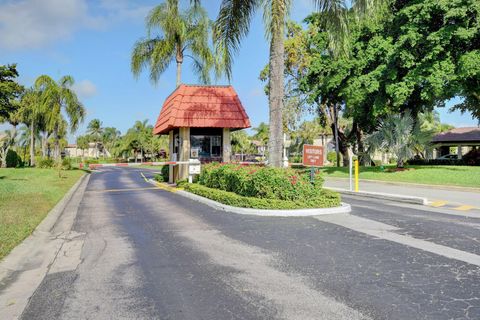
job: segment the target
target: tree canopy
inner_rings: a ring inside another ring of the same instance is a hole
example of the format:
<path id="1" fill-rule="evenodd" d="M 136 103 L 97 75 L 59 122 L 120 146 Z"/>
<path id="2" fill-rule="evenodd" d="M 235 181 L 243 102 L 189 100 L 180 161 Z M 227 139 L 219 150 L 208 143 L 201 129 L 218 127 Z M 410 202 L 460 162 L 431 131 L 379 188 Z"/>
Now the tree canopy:
<path id="1" fill-rule="evenodd" d="M 9 120 L 11 115 L 17 110 L 19 106 L 16 102 L 16 99 L 20 96 L 24 89 L 21 85 L 16 82 L 18 74 L 15 63 L 11 65 L 0 65 L 0 122 L 7 120 Z"/>

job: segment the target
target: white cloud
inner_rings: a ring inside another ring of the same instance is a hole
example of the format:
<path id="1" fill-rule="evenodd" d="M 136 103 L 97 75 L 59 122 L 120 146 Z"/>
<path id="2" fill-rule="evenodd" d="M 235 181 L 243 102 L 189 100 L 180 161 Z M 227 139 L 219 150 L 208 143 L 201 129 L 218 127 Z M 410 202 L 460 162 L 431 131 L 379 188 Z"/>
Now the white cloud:
<path id="1" fill-rule="evenodd" d="M 25 0 L 21 1 L 8 1 L 0 6 L 0 47 L 11 50 L 35 48 L 48 44 L 56 40 L 68 38 L 87 18 L 87 3 L 83 0 Z"/>
<path id="2" fill-rule="evenodd" d="M 97 89 L 96 87 L 91 81 L 87 80 L 83 80 L 75 83 L 72 88 L 77 94 L 80 98 L 89 98 L 97 94 Z"/>
<path id="3" fill-rule="evenodd" d="M 143 20 L 151 6 L 146 6 L 138 0 L 101 0 L 97 2 L 90 2 L 86 0 L 6 0 L 0 4 L 0 49 L 9 50 L 17 50 L 37 48 L 46 46 L 60 40 L 68 39 L 75 32 L 83 28 L 95 29 L 104 28 L 126 20 Z"/>

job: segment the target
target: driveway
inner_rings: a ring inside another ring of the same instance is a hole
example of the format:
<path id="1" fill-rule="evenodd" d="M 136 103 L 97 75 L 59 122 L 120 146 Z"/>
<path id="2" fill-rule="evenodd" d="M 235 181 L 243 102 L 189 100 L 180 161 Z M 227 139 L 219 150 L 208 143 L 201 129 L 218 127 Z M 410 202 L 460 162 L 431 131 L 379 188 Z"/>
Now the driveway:
<path id="1" fill-rule="evenodd" d="M 302 218 L 278 218 L 247 216 L 218 211 L 174 193 L 154 188 L 143 179 L 140 173 L 151 175 L 148 169 L 106 168 L 92 175 L 73 227 L 77 243 L 81 245 L 80 263 L 72 267 L 53 267 L 34 294 L 22 315 L 23 319 L 373 319 L 480 319 L 480 219 L 466 215 L 442 213 L 430 208 L 351 198 L 344 198 L 353 208 L 352 214 Z"/>

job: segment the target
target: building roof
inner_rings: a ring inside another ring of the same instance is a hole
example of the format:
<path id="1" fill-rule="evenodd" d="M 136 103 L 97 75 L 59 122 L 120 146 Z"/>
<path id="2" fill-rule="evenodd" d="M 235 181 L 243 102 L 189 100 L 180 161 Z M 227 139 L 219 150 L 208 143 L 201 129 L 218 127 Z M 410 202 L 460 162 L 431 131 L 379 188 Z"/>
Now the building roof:
<path id="1" fill-rule="evenodd" d="M 480 142 L 480 127 L 464 127 L 462 128 L 456 128 L 439 134 L 433 137 L 432 141 L 433 143 L 456 142 Z"/>
<path id="2" fill-rule="evenodd" d="M 186 127 L 209 127 L 239 129 L 250 127 L 250 121 L 239 99 L 237 94 L 232 86 L 211 86 L 189 85 L 182 84 L 168 97 L 164 103 L 157 121 L 153 130 L 153 134 L 164 134 L 175 128 Z"/>

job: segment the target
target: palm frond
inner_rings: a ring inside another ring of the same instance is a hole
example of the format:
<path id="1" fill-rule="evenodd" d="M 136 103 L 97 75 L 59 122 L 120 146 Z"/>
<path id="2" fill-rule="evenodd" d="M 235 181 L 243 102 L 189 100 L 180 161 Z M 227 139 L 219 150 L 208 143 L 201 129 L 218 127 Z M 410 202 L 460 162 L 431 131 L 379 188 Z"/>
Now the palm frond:
<path id="1" fill-rule="evenodd" d="M 230 79 L 232 75 L 232 59 L 239 49 L 241 39 L 247 35 L 250 27 L 251 20 L 256 10 L 261 3 L 261 0 L 223 0 L 221 4 L 220 11 L 214 26 L 214 33 L 215 53 L 219 55 L 219 62 L 225 66 L 226 77 Z"/>

